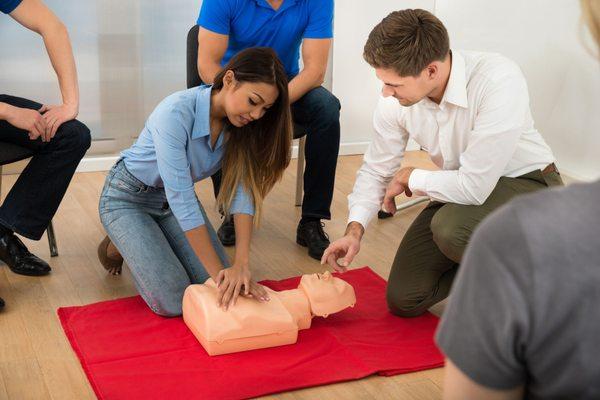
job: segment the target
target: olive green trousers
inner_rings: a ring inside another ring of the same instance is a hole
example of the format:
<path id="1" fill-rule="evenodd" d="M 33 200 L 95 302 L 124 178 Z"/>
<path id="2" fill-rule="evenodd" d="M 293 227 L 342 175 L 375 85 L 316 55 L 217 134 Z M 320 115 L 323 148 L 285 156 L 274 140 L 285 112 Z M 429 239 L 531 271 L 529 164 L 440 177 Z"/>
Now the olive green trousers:
<path id="1" fill-rule="evenodd" d="M 391 270 L 387 287 L 387 301 L 390 311 L 394 314 L 405 317 L 420 315 L 433 305 L 447 297 L 462 257 L 473 231 L 486 216 L 518 195 L 528 193 L 549 187 L 563 184 L 559 172 L 550 172 L 544 175 L 541 170 L 537 170 L 515 178 L 502 177 L 490 195 L 482 205 L 464 205 L 432 201 L 417 217 L 408 229 L 399 246 Z"/>

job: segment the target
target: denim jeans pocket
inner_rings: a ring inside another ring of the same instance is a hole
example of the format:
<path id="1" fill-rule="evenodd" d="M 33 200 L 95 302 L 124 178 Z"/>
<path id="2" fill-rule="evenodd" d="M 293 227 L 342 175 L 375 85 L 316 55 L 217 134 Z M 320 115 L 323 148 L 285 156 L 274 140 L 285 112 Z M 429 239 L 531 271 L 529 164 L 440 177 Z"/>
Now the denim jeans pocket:
<path id="1" fill-rule="evenodd" d="M 132 184 L 126 180 L 120 179 L 120 177 L 119 176 L 115 176 L 111 182 L 111 186 L 116 189 L 119 190 L 129 193 L 134 194 L 140 193 L 142 189 L 140 186 L 137 186 Z"/>
<path id="2" fill-rule="evenodd" d="M 114 188 L 121 191 L 132 194 L 136 194 L 142 192 L 146 187 L 146 185 L 130 173 L 126 168 L 123 161 L 121 161 L 115 166 L 115 170 L 113 171 L 113 175 L 110 180 L 109 185 Z"/>

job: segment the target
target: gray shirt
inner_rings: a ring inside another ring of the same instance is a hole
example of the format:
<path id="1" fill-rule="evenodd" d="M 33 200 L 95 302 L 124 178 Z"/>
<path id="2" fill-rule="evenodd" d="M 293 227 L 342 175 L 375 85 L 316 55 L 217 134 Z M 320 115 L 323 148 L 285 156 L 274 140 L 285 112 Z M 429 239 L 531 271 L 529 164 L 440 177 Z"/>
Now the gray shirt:
<path id="1" fill-rule="evenodd" d="M 461 371 L 480 384 L 497 389 L 508 389 L 524 384 L 527 398 L 600 398 L 600 181 L 592 184 L 579 184 L 564 188 L 543 191 L 517 198 L 484 221 L 476 231 L 465 254 L 436 338 L 441 349 Z"/>

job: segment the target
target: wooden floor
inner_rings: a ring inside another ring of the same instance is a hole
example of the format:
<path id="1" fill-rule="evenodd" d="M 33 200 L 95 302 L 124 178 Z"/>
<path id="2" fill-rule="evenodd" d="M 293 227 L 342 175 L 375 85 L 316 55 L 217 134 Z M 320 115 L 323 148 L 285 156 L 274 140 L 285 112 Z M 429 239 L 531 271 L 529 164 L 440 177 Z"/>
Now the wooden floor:
<path id="1" fill-rule="evenodd" d="M 103 185 L 105 173 L 78 173 L 74 178 L 54 220 L 60 256 L 50 259 L 46 236 L 38 242 L 23 240 L 31 251 L 49 262 L 54 271 L 47 277 L 27 277 L 14 274 L 0 261 L 0 295 L 8 304 L 0 315 L 0 399 L 94 399 L 94 394 L 62 331 L 56 313 L 58 307 L 84 304 L 134 295 L 136 291 L 126 267 L 122 276 L 109 276 L 96 258 L 96 246 L 104 236 L 97 209 L 99 195 Z M 251 265 L 255 279 L 278 279 L 305 273 L 321 272 L 324 268 L 306 254 L 306 249 L 295 244 L 295 232 L 301 209 L 293 206 L 295 185 L 295 159 L 282 180 L 267 198 L 262 226 L 256 233 L 252 244 Z M 356 381 L 294 391 L 264 398 L 293 399 L 441 399 L 443 368 L 387 378 L 375 376 Z M 354 267 L 367 265 L 386 279 L 397 247 L 408 226 L 425 205 L 418 205 L 390 219 L 373 222 L 364 238 L 361 251 L 354 263 Z M 343 234 L 347 216 L 347 196 L 351 191 L 362 156 L 345 156 L 339 158 L 331 221 L 326 222 L 326 230 L 333 240 Z M 199 198 L 205 206 L 213 225 L 217 228 L 219 219 L 213 208 L 212 185 L 203 181 L 197 187 Z M 407 158 L 407 164 L 431 165 L 422 153 L 412 153 Z M 16 181 L 15 175 L 3 176 L 3 196 Z"/>

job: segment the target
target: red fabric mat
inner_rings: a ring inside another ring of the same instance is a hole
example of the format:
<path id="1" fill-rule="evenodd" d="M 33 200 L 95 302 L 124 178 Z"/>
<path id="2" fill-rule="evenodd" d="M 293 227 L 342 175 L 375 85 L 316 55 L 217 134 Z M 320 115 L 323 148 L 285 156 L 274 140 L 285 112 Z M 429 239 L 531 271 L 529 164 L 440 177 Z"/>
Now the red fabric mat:
<path id="1" fill-rule="evenodd" d="M 407 319 L 392 316 L 387 310 L 385 299 L 385 281 L 366 266 L 338 276 L 354 286 L 357 297 L 357 306 L 333 315 L 326 319 L 315 318 L 311 329 L 300 331 L 297 344 L 292 345 L 212 357 L 207 354 L 180 318 L 164 318 L 153 314 L 140 297 L 133 297 L 76 307 L 59 308 L 58 312 L 63 328 L 84 369 L 98 399 L 239 399 L 330 383 L 361 378 L 372 374 L 391 375 L 443 366 L 443 357 L 434 344 L 433 337 L 439 319 L 428 313 L 420 317 Z M 277 291 L 298 287 L 298 277 L 279 281 L 261 282 Z"/>

